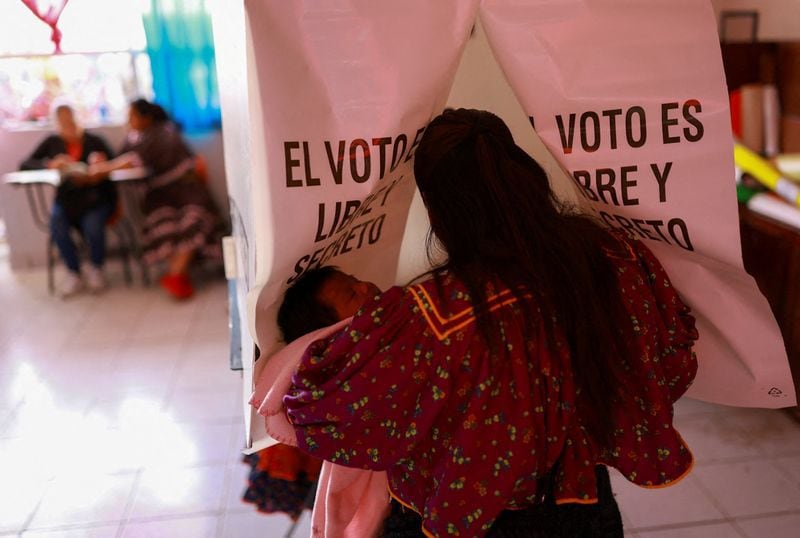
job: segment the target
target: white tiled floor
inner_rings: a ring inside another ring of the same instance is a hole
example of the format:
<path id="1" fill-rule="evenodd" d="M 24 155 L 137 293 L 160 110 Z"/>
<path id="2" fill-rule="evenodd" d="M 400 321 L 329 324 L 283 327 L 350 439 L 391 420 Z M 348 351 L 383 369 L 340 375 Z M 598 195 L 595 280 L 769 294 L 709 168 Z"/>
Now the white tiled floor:
<path id="1" fill-rule="evenodd" d="M 185 303 L 172 302 L 156 288 L 124 287 L 118 267 L 109 266 L 112 288 L 101 297 L 82 296 L 66 302 L 47 296 L 43 271 L 13 273 L 0 256 L 0 399 L 0 536 L 126 538 L 274 537 L 282 537 L 291 526 L 287 516 L 264 516 L 240 500 L 249 467 L 242 463 L 241 376 L 228 368 L 227 286 L 221 279 L 202 283 L 195 298 Z M 295 536 L 308 535 L 308 520 L 299 525 Z"/>
<path id="2" fill-rule="evenodd" d="M 47 296 L 43 272 L 12 273 L 0 258 L 0 422 L 0 536 L 120 538 L 137 537 L 200 538 L 268 538 L 284 536 L 291 523 L 284 516 L 264 516 L 240 500 L 247 473 L 238 453 L 243 437 L 240 414 L 240 375 L 228 369 L 227 286 L 219 280 L 205 284 L 191 302 L 172 303 L 155 288 L 124 288 L 111 266 L 113 286 L 106 295 L 63 302 Z M 626 536 L 637 538 L 687 538 L 800 536 L 800 425 L 781 411 L 726 408 L 684 399 L 677 406 L 678 425 L 697 458 L 696 470 L 679 485 L 661 490 L 642 490 L 613 473 L 612 480 L 626 525 Z M 308 518 L 304 517 L 293 536 L 309 536 Z"/>

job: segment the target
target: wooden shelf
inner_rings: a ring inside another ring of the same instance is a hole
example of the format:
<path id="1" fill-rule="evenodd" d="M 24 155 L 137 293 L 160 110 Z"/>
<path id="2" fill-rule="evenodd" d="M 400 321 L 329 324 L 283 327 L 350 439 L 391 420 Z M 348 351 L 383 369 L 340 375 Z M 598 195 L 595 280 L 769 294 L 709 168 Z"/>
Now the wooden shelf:
<path id="1" fill-rule="evenodd" d="M 740 203 L 739 208 L 741 239 L 744 267 L 755 279 L 761 292 L 765 295 L 775 316 L 785 342 L 796 391 L 800 396 L 800 231 L 748 209 Z M 800 405 L 790 411 L 800 420 Z"/>

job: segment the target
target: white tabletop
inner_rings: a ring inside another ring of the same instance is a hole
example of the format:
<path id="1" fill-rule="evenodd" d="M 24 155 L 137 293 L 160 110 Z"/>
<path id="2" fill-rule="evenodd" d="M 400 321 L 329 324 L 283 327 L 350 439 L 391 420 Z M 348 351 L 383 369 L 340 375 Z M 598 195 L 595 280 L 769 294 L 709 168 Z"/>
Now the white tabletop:
<path id="1" fill-rule="evenodd" d="M 39 169 L 35 170 L 18 171 L 9 173 L 3 175 L 3 182 L 18 185 L 45 184 L 56 186 L 61 182 L 61 175 L 59 171 L 54 169 Z M 150 175 L 149 169 L 142 167 L 132 168 L 122 169 L 111 172 L 110 179 L 115 182 L 137 181 L 145 179 Z"/>
<path id="2" fill-rule="evenodd" d="M 40 169 L 38 170 L 31 170 L 11 172 L 3 175 L 3 180 L 5 183 L 21 185 L 32 184 L 40 184 L 44 183 L 56 186 L 60 183 L 61 179 L 59 171 L 54 169 Z"/>
<path id="3" fill-rule="evenodd" d="M 149 177 L 151 174 L 149 169 L 145 167 L 134 167 L 125 169 L 115 170 L 110 173 L 110 179 L 115 182 L 136 181 L 143 180 Z"/>

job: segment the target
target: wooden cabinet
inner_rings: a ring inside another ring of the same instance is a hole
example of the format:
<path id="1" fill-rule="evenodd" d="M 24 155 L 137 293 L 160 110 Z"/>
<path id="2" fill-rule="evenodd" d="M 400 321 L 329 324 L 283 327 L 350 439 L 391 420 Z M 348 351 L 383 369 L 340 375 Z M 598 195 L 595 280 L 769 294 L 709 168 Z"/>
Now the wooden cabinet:
<path id="1" fill-rule="evenodd" d="M 755 279 L 760 289 L 767 299 L 775 316 L 784 339 L 797 393 L 800 395 L 800 231 L 748 209 L 740 204 L 739 208 L 741 237 L 744 267 Z M 795 417 L 800 418 L 800 405 L 793 410 Z"/>

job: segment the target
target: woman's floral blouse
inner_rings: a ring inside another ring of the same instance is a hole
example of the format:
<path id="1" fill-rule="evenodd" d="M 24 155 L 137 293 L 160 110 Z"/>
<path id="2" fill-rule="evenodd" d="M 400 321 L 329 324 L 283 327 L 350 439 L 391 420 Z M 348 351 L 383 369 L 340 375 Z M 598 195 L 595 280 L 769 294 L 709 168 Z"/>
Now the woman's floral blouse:
<path id="1" fill-rule="evenodd" d="M 422 514 L 425 533 L 432 536 L 483 536 L 502 510 L 524 507 L 536 501 L 537 482 L 558 461 L 554 495 L 558 503 L 596 503 L 595 464 L 613 465 L 632 482 L 645 487 L 665 486 L 683 477 L 692 466 L 692 455 L 672 424 L 674 402 L 687 390 L 698 368 L 691 347 L 698 336 L 688 307 L 682 302 L 657 259 L 641 242 L 623 238 L 616 253 L 608 252 L 618 269 L 619 281 L 628 316 L 618 323 L 638 361 L 619 364 L 625 394 L 615 413 L 614 446 L 598 446 L 582 426 L 566 344 L 561 333 L 549 340 L 540 321 L 538 334 L 525 334 L 519 320 L 524 312 L 509 290 L 495 292 L 489 303 L 501 325 L 502 344 L 490 352 L 478 332 L 466 288 L 454 276 L 444 273 L 441 289 L 431 280 L 403 288 L 395 286 L 365 305 L 346 328 L 326 340 L 317 341 L 306 351 L 285 402 L 300 448 L 313 455 L 346 466 L 386 471 L 392 496 Z M 534 305 L 529 310 L 541 317 L 542 312 Z"/>

